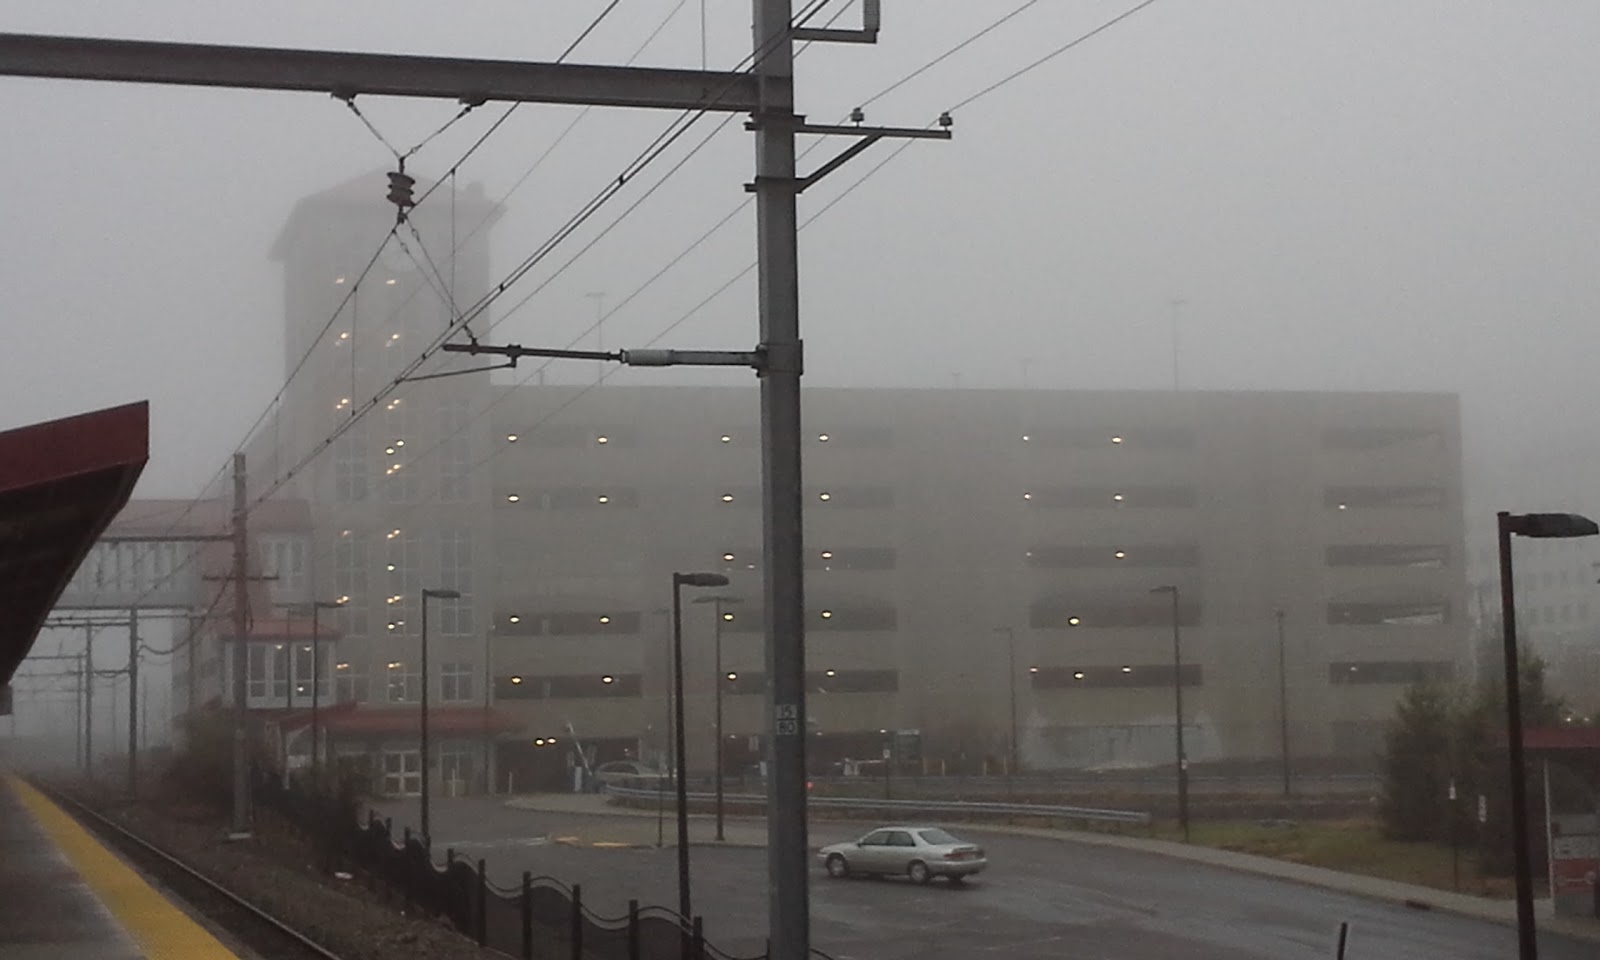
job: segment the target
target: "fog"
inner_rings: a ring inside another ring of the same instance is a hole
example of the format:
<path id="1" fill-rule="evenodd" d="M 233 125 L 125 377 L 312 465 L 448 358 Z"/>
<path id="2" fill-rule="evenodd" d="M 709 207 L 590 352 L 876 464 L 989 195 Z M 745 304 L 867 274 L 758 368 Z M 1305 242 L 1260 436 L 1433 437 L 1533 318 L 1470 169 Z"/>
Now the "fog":
<path id="1" fill-rule="evenodd" d="M 1183 387 L 1460 391 L 1466 406 L 1469 477 L 1514 457 L 1547 472 L 1593 426 L 1596 272 L 1596 49 L 1600 11 L 1586 2 L 1356 2 L 1317 4 L 1159 2 L 956 113 L 954 141 L 915 143 L 853 190 L 896 146 L 880 144 L 802 197 L 803 219 L 847 195 L 802 233 L 802 313 L 810 384 L 1170 388 L 1174 315 Z M 297 198 L 393 163 L 392 156 L 339 100 L 311 95 L 7 79 L 0 82 L 8 145 L 0 161 L 8 185 L 0 274 L 11 345 L 0 354 L 1 427 L 145 397 L 153 402 L 154 451 L 139 496 L 192 496 L 232 449 L 282 381 L 282 274 L 267 252 Z M 160 0 L 131 7 L 77 2 L 0 4 L 0 30 L 549 60 L 566 47 L 604 4 L 477 3 L 465 10 L 408 2 L 249 6 Z M 495 312 L 503 339 L 563 345 L 590 324 L 598 291 L 615 304 L 740 202 L 752 166 L 750 141 L 737 118 L 616 229 L 515 313 Z M 461 168 L 460 183 L 480 182 L 508 211 L 493 230 L 494 272 L 504 274 L 652 139 L 669 117 L 646 111 L 592 111 L 516 192 L 506 192 L 579 111 L 525 105 Z M 798 62 L 800 111 L 828 123 L 998 18 L 1000 6 L 928 0 L 888 4 L 879 46 L 815 45 Z M 1128 3 L 1040 3 L 867 107 L 868 122 L 915 126 L 1127 8 Z M 751 261 L 753 215 L 746 211 L 605 324 L 609 345 L 648 341 Z M 663 345 L 745 347 L 754 339 L 753 281 L 749 276 L 668 334 Z M 574 53 L 573 62 L 624 62 L 677 3 L 627 0 Z M 403 151 L 453 116 L 454 104 L 362 98 L 357 105 Z M 705 50 L 710 64 L 731 67 L 748 51 L 749 8 L 744 0 L 710 0 Z M 702 38 L 694 2 L 678 11 L 637 62 L 698 67 Z M 503 109 L 490 103 L 414 155 L 408 168 L 426 178 L 444 171 Z M 524 283 L 537 286 L 718 121 L 712 116 Z M 552 381 L 593 376 L 580 365 L 551 369 Z M 830 142 L 806 159 L 810 168 L 843 144 Z M 679 382 L 716 377 L 682 369 Z"/>

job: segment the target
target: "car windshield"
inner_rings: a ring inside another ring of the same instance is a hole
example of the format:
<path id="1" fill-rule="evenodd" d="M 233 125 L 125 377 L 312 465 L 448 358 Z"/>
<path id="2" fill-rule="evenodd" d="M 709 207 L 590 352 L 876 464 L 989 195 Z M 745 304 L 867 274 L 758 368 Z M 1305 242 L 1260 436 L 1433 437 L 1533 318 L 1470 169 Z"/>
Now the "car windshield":
<path id="1" fill-rule="evenodd" d="M 964 843 L 953 835 L 939 828 L 931 828 L 917 831 L 924 842 L 931 845 L 954 845 Z"/>

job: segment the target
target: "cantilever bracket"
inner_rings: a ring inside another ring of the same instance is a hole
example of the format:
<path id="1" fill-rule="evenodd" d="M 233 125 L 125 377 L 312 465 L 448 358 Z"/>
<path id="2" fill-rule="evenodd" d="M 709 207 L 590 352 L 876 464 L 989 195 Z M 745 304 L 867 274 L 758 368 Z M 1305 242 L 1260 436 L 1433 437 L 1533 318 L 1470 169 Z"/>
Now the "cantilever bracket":
<path id="1" fill-rule="evenodd" d="M 802 134 L 856 136 L 861 138 L 808 176 L 796 178 L 793 182 L 795 193 L 801 193 L 881 139 L 887 138 L 910 139 L 951 139 L 952 135 L 946 120 L 942 116 L 940 129 L 854 126 L 838 125 L 814 125 L 801 122 L 794 127 L 794 133 Z M 758 129 L 762 121 L 752 120 L 745 124 L 746 129 Z M 754 192 L 756 183 L 745 183 L 745 192 Z"/>
<path id="2" fill-rule="evenodd" d="M 790 31 L 792 40 L 855 43 L 876 43 L 881 24 L 880 0 L 863 0 L 863 11 L 862 28 L 858 30 L 797 27 Z"/>

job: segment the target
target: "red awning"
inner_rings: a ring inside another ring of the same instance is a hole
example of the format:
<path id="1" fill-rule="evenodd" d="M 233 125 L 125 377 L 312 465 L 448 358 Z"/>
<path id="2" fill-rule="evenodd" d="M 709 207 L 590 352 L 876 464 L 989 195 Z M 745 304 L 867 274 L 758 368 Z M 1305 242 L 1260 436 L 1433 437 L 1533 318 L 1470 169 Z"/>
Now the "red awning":
<path id="1" fill-rule="evenodd" d="M 43 622 L 94 543 L 128 499 L 148 457 L 148 403 L 141 402 L 0 433 L 0 683 L 7 682 L 32 645 Z"/>
<path id="2" fill-rule="evenodd" d="M 338 707 L 320 709 L 319 725 L 333 736 L 379 736 L 420 737 L 420 709 L 416 707 L 358 707 L 353 704 L 343 704 Z M 429 736 L 481 736 L 486 732 L 493 734 L 511 733 L 523 729 L 523 723 L 502 713 L 480 707 L 437 707 L 429 705 Z M 297 710 L 276 720 L 277 725 L 286 731 L 310 726 L 310 710 Z"/>

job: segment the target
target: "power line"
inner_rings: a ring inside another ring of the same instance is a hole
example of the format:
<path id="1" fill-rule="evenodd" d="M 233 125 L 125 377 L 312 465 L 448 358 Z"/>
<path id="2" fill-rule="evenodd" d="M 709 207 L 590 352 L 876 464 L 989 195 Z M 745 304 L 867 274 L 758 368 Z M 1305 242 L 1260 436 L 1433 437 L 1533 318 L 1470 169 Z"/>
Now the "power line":
<path id="1" fill-rule="evenodd" d="M 1024 3 L 949 49 L 861 102 L 860 107 L 868 106 L 929 70 L 1017 16 L 1029 8 L 1035 6 L 1040 0 L 1028 0 Z"/>

